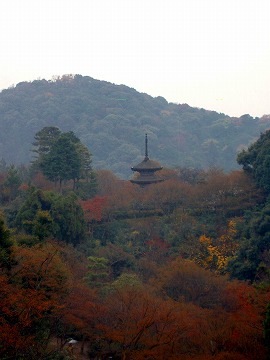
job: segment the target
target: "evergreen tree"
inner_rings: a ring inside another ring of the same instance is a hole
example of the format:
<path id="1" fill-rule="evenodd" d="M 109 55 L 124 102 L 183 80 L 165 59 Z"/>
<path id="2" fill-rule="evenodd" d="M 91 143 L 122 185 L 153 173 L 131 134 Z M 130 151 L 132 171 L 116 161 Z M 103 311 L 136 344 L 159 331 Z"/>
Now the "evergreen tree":
<path id="1" fill-rule="evenodd" d="M 5 180 L 3 184 L 3 189 L 7 200 L 9 201 L 15 199 L 18 194 L 19 190 L 19 186 L 21 185 L 22 181 L 19 171 L 14 165 L 11 165 L 8 169 L 7 174 Z"/>
<path id="2" fill-rule="evenodd" d="M 270 204 L 266 204 L 266 206 L 261 209 L 257 209 L 257 211 L 246 213 L 246 218 L 244 223 L 240 232 L 239 247 L 235 257 L 228 262 L 228 270 L 232 276 L 241 280 L 251 280 L 270 281 L 270 277 L 268 268 L 270 249 Z"/>
<path id="3" fill-rule="evenodd" d="M 6 226 L 2 217 L 0 213 L 0 267 L 10 268 L 10 258 L 12 242 L 10 239 L 10 232 Z"/>
<path id="4" fill-rule="evenodd" d="M 62 185 L 63 181 L 69 180 L 74 179 L 72 180 L 78 179 L 80 175 L 81 165 L 81 159 L 77 151 L 74 143 L 64 135 L 61 135 L 59 139 L 53 144 L 51 149 L 49 153 L 44 156 L 41 164 L 41 168 L 44 174 L 50 181 L 59 182 L 60 193 L 62 191 Z"/>
<path id="5" fill-rule="evenodd" d="M 270 130 L 269 130 L 262 134 L 261 134 L 260 138 L 246 150 L 244 150 L 238 155 L 237 160 L 239 164 L 243 166 L 244 171 L 253 176 L 258 186 L 264 190 L 268 195 L 270 192 Z"/>
<path id="6" fill-rule="evenodd" d="M 83 241 L 86 235 L 86 226 L 83 211 L 81 207 L 78 203 L 76 195 L 72 193 L 66 196 L 52 192 L 33 189 L 30 189 L 24 203 L 19 210 L 13 225 L 17 227 L 20 231 L 23 230 L 27 234 L 35 236 L 40 241 L 50 237 L 75 245 Z"/>
<path id="7" fill-rule="evenodd" d="M 92 160 L 91 157 L 92 156 L 88 149 L 72 131 L 62 133 L 57 127 L 45 127 L 35 135 L 36 142 L 33 143 L 36 149 L 32 150 L 37 153 L 38 157 L 34 163 L 32 169 L 37 170 L 41 170 L 46 177 L 51 181 L 59 183 L 61 193 L 62 188 L 62 182 L 68 180 L 73 180 L 74 186 L 74 190 L 80 179 L 85 179 L 88 183 L 93 177 L 91 165 Z"/>
<path id="8" fill-rule="evenodd" d="M 60 128 L 49 126 L 51 127 L 44 127 L 43 129 L 36 133 L 35 138 L 35 140 L 33 144 L 34 148 L 32 151 L 37 154 L 36 156 L 37 160 L 41 160 L 44 155 L 48 154 L 52 146 L 59 137 L 61 133 L 62 132 L 58 129 Z"/>
<path id="9" fill-rule="evenodd" d="M 70 244 L 76 245 L 84 241 L 86 236 L 86 225 L 82 208 L 79 204 L 76 195 L 73 193 L 71 193 L 67 196 L 63 196 L 59 194 L 50 193 L 52 204 L 51 211 L 50 213 L 54 223 L 54 228 L 53 233 L 56 238 Z"/>
<path id="10" fill-rule="evenodd" d="M 243 226 L 240 237 L 240 243 L 239 250 L 235 258 L 228 263 L 228 268 L 233 277 L 244 280 L 270 280 L 268 266 L 269 262 L 270 242 L 270 180 L 270 132 L 269 130 L 259 136 L 261 137 L 246 150 L 242 151 L 237 158 L 238 163 L 242 165 L 245 172 L 254 178 L 258 187 L 260 187 L 268 198 L 263 206 L 255 211 L 246 214 L 246 220 Z"/>
<path id="11" fill-rule="evenodd" d="M 38 166 L 38 162 L 39 163 L 43 157 L 43 156 L 49 153 L 52 146 L 59 137 L 61 135 L 61 131 L 56 127 L 52 126 L 47 126 L 42 129 L 36 133 L 35 137 L 35 141 L 33 143 L 34 148 L 32 150 L 36 155 L 35 154 L 35 158 L 36 160 L 32 163 Z"/>

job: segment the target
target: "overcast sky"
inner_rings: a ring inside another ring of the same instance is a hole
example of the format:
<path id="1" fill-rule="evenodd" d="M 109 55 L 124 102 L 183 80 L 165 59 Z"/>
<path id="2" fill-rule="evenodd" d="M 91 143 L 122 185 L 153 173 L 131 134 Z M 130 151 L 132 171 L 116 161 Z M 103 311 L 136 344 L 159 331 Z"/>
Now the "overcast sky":
<path id="1" fill-rule="evenodd" d="M 55 75 L 72 74 L 79 74 L 118 84 L 123 84 L 154 96 L 162 96 L 169 101 L 217 111 L 233 116 L 240 116 L 247 113 L 255 117 L 270 113 L 270 0 L 42 0 L 0 0 L 0 36 L 1 44 L 0 69 L 0 90 L 22 81 L 30 81 L 41 78 L 50 79 Z"/>

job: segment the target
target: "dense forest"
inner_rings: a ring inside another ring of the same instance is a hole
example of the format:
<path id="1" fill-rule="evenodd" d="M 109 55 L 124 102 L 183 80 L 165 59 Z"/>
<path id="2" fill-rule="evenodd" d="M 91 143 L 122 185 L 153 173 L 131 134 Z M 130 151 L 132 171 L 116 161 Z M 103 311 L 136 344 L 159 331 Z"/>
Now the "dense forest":
<path id="1" fill-rule="evenodd" d="M 219 168 L 197 169 L 186 167 L 164 167 L 159 173 L 166 181 L 157 184 L 141 187 L 120 178 L 109 169 L 95 169 L 93 150 L 73 131 L 55 126 L 43 126 L 35 132 L 31 147 L 31 166 L 1 164 L 0 179 L 0 285 L 0 358 L 20 360 L 116 359 L 127 360 L 268 360 L 270 355 L 270 172 L 270 131 L 263 132 L 257 141 L 238 154 L 237 159 L 240 169 L 225 172 Z M 24 87 L 52 85 L 41 81 Z"/>
<path id="2" fill-rule="evenodd" d="M 27 164 L 31 161 L 31 149 L 35 134 L 45 126 L 55 126 L 66 132 L 73 131 L 91 151 L 93 155 L 93 166 L 97 169 L 107 169 L 123 179 L 128 179 L 131 175 L 130 167 L 140 161 L 143 155 L 143 140 L 145 132 L 149 134 L 149 147 L 150 155 L 167 167 L 184 167 L 200 169 L 218 167 L 226 171 L 240 168 L 235 160 L 238 152 L 258 139 L 261 133 L 270 127 L 270 117 L 254 118 L 246 114 L 238 118 L 181 104 L 169 103 L 161 96 L 155 98 L 123 85 L 117 85 L 104 81 L 96 80 L 88 76 L 74 75 L 66 75 L 61 77 L 56 77 L 49 81 L 43 80 L 37 80 L 30 82 L 22 82 L 13 87 L 0 91 L 0 155 L 7 163 L 16 165 Z"/>

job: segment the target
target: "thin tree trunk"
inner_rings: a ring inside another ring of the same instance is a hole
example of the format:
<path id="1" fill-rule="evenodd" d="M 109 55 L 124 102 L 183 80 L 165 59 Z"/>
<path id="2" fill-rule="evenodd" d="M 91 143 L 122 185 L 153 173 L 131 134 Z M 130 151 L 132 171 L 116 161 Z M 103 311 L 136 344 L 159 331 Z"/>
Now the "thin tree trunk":
<path id="1" fill-rule="evenodd" d="M 62 193 L 62 179 L 60 179 L 59 182 L 59 191 L 61 195 Z"/>

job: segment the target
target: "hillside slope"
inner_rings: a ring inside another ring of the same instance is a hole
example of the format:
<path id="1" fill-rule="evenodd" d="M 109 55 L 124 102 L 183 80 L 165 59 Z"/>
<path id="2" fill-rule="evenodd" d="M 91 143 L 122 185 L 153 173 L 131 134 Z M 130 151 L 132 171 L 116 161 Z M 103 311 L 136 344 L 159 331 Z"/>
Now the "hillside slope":
<path id="1" fill-rule="evenodd" d="M 129 167 L 141 161 L 144 154 L 144 134 L 148 132 L 149 142 L 149 155 L 163 165 L 171 167 L 178 166 L 205 168 L 215 166 L 222 168 L 227 171 L 237 168 L 236 155 L 241 148 L 255 141 L 264 130 L 270 127 L 270 117 L 256 118 L 245 115 L 239 118 L 232 118 L 223 114 L 191 107 L 186 104 L 180 105 L 169 103 L 162 97 L 155 98 L 123 85 L 117 85 L 104 81 L 96 80 L 88 76 L 75 75 L 59 77 L 50 81 L 42 80 L 20 83 L 15 87 L 4 90 L 0 93 L 0 155 L 7 163 L 22 164 L 30 163 L 32 157 L 31 148 L 35 133 L 47 126 L 57 126 L 63 131 L 73 131 L 90 150 L 93 155 L 93 167 L 98 168 L 105 168 L 110 169 L 120 177 L 127 178 L 132 175 Z"/>

